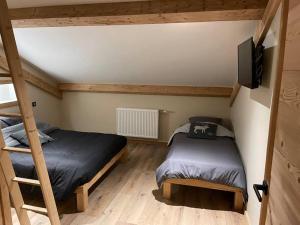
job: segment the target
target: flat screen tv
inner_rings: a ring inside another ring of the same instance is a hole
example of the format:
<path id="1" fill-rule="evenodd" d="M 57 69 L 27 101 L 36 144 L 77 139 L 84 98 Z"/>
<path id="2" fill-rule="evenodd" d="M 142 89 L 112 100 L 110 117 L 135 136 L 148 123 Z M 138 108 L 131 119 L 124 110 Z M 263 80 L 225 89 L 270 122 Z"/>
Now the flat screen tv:
<path id="1" fill-rule="evenodd" d="M 263 53 L 264 47 L 261 45 L 255 47 L 252 36 L 251 38 L 245 41 L 238 46 L 238 81 L 240 85 L 253 89 L 258 88 L 262 81 L 263 63 Z"/>

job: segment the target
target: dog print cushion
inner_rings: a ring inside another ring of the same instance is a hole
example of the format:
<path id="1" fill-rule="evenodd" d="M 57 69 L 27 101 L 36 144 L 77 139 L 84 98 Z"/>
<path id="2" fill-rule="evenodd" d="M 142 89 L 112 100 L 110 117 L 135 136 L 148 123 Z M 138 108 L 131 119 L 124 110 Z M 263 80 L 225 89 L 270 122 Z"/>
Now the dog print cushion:
<path id="1" fill-rule="evenodd" d="M 217 129 L 217 125 L 215 124 L 203 122 L 192 122 L 190 128 L 188 135 L 188 137 L 192 138 L 209 139 L 215 139 L 216 137 Z"/>

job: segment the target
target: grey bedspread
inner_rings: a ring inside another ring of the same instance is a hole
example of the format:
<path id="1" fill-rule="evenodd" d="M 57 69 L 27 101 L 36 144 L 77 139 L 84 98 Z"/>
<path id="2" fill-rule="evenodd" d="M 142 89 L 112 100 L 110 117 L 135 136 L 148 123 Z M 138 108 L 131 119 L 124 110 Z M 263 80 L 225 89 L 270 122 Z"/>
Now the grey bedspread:
<path id="1" fill-rule="evenodd" d="M 53 138 L 54 138 L 54 141 L 47 143 L 42 146 L 53 190 L 56 200 L 63 200 L 79 186 L 91 180 L 96 174 L 102 168 L 119 152 L 120 152 L 127 142 L 126 138 L 121 136 L 110 134 L 69 131 L 51 127 L 47 124 L 39 123 L 37 125 L 38 129 L 44 132 Z M 15 171 L 17 176 L 27 178 L 36 179 L 37 177 L 33 161 L 31 155 L 16 153 L 11 153 L 11 157 Z M 11 133 L 23 128 L 22 124 L 2 129 L 7 144 L 11 146 L 26 147 L 15 141 L 9 136 Z"/>
<path id="2" fill-rule="evenodd" d="M 243 190 L 246 197 L 246 181 L 244 168 L 237 148 L 232 138 L 226 137 L 218 137 L 214 140 L 206 139 L 193 139 L 187 137 L 186 133 L 177 133 L 174 137 L 168 154 L 166 159 L 156 171 L 156 177 L 158 185 L 161 186 L 166 179 L 173 178 L 198 179 L 227 185 L 240 188 Z"/>

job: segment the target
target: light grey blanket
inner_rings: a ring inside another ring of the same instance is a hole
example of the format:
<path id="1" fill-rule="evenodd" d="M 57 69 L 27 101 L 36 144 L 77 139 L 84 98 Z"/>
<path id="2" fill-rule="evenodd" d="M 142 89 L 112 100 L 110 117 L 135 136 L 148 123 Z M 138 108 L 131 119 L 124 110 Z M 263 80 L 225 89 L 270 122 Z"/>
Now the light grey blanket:
<path id="1" fill-rule="evenodd" d="M 165 161 L 159 167 L 156 172 L 156 177 L 158 185 L 161 186 L 166 179 L 173 178 L 198 179 L 216 183 L 223 184 L 243 189 L 246 197 L 246 180 L 245 173 L 238 149 L 237 148 L 233 139 L 228 137 L 218 137 L 214 140 L 208 139 L 193 139 L 187 137 L 186 133 L 178 133 L 174 135 L 170 150 Z"/>

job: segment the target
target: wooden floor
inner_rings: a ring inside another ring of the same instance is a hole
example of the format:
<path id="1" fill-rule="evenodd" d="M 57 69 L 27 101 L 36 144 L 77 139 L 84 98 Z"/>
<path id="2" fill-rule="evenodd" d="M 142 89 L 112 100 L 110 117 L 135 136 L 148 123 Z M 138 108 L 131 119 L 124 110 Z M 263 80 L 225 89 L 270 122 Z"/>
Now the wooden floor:
<path id="1" fill-rule="evenodd" d="M 75 198 L 70 198 L 67 202 L 59 203 L 59 209 L 61 216 L 62 225 L 150 225 L 247 225 L 245 216 L 231 211 L 233 195 L 227 193 L 196 188 L 180 187 L 176 187 L 174 191 L 174 198 L 171 202 L 167 202 L 162 199 L 160 190 L 158 190 L 155 178 L 155 171 L 167 154 L 167 148 L 161 145 L 139 144 L 130 144 L 129 147 L 130 154 L 127 162 L 120 163 L 109 172 L 108 174 L 92 192 L 90 196 L 90 207 L 85 213 L 75 213 L 76 207 Z M 33 225 L 45 225 L 49 224 L 47 217 L 30 212 L 29 214 Z M 13 219 L 15 225 L 19 224 L 16 216 L 13 211 Z M 25 201 L 36 202 L 33 198 Z"/>

